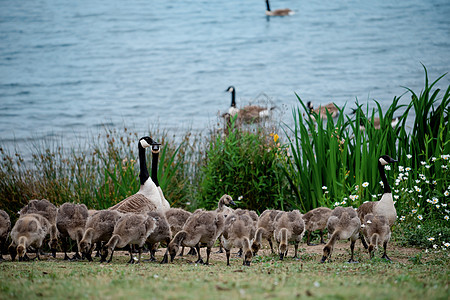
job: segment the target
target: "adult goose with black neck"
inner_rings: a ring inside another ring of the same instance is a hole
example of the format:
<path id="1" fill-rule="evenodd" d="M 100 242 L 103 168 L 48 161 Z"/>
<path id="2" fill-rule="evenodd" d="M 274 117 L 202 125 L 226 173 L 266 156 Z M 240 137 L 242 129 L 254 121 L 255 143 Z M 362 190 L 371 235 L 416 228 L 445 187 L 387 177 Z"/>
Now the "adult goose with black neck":
<path id="1" fill-rule="evenodd" d="M 269 16 L 284 16 L 293 15 L 294 13 L 292 10 L 287 8 L 283 9 L 277 9 L 272 11 L 270 8 L 269 0 L 265 0 L 266 4 L 266 15 Z"/>
<path id="2" fill-rule="evenodd" d="M 138 192 L 125 199 L 108 209 L 111 210 L 117 210 L 123 213 L 144 213 L 150 211 L 163 210 L 163 207 L 161 199 L 161 195 L 156 185 L 150 176 L 146 164 L 145 149 L 150 147 L 152 148 L 159 149 L 160 144 L 156 142 L 148 136 L 140 138 L 138 144 L 140 167 L 140 172 L 139 176 L 140 180 L 140 188 Z"/>
<path id="3" fill-rule="evenodd" d="M 395 222 L 397 218 L 397 213 L 395 207 L 391 189 L 386 177 L 385 170 L 385 166 L 398 161 L 387 155 L 384 155 L 378 158 L 378 168 L 381 178 L 383 185 L 383 194 L 380 200 L 372 202 L 367 202 L 358 207 L 357 212 L 362 223 L 366 215 L 371 213 L 375 216 L 383 216 L 387 221 L 391 228 Z M 367 250 L 368 246 L 361 234 L 361 240 L 364 246 Z"/>
<path id="4" fill-rule="evenodd" d="M 269 117 L 270 117 L 270 113 L 275 107 L 269 108 L 255 105 L 251 105 L 245 106 L 240 109 L 236 107 L 236 90 L 234 86 L 229 86 L 224 92 L 231 92 L 231 104 L 228 113 L 223 114 L 223 117 L 235 117 L 237 114 L 237 121 L 240 123 L 253 123 L 258 122 Z"/>

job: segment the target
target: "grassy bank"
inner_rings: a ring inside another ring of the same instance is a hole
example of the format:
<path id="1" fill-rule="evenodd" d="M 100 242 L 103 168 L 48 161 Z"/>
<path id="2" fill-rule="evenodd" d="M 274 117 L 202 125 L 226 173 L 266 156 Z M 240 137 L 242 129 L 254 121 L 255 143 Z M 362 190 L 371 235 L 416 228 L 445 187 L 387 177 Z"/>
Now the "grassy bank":
<path id="1" fill-rule="evenodd" d="M 127 265 L 128 256 L 116 257 L 112 264 L 105 264 L 82 262 L 47 261 L 23 263 L 4 262 L 0 264 L 0 298 L 5 299 L 66 298 L 71 299 L 123 299 L 127 298 L 148 299 L 259 299 L 263 298 L 290 299 L 306 298 L 331 299 L 446 299 L 450 296 L 448 286 L 449 282 L 448 255 L 444 252 L 425 252 L 414 249 L 398 248 L 391 250 L 392 263 L 376 258 L 369 261 L 365 252 L 358 248 L 355 255 L 361 262 L 357 264 L 344 263 L 348 258 L 348 243 L 342 242 L 337 245 L 336 253 L 332 262 L 320 264 L 319 245 L 314 254 L 308 249 L 301 249 L 300 260 L 288 258 L 281 262 L 276 256 L 265 255 L 255 258 L 251 267 L 243 267 L 241 258 L 233 258 L 228 268 L 223 255 L 214 254 L 212 258 L 212 265 L 207 266 L 190 263 L 194 257 L 176 258 L 174 264 L 142 263 L 138 265 Z"/>

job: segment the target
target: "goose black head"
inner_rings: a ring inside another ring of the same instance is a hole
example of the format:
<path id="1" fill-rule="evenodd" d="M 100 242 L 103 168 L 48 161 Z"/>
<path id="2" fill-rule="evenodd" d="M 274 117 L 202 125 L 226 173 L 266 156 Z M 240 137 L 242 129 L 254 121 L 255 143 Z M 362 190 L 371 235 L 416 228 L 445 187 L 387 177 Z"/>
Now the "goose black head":
<path id="1" fill-rule="evenodd" d="M 379 163 L 384 166 L 388 164 L 397 162 L 399 161 L 392 158 L 388 155 L 382 155 L 379 159 Z"/>
<path id="2" fill-rule="evenodd" d="M 308 101 L 306 107 L 307 105 L 307 107 L 312 113 L 313 109 L 313 105 L 311 101 Z"/>
<path id="3" fill-rule="evenodd" d="M 144 148 L 153 147 L 153 146 L 157 146 L 161 145 L 161 144 L 154 141 L 151 137 L 146 136 L 139 139 L 139 145 Z"/>
<path id="4" fill-rule="evenodd" d="M 235 91 L 235 87 L 234 86 L 230 86 L 224 91 L 227 92 L 231 92 Z"/>

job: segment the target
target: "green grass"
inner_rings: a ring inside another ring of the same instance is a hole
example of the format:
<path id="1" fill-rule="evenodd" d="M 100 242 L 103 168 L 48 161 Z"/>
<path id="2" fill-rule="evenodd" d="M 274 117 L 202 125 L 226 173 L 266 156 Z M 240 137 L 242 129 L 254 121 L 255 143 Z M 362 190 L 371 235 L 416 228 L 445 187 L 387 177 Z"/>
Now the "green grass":
<path id="1" fill-rule="evenodd" d="M 105 264 L 82 262 L 46 261 L 24 263 L 12 262 L 4 262 L 0 264 L 0 299 L 66 298 L 71 299 L 101 298 L 106 299 L 142 298 L 163 299 L 253 299 L 271 298 L 284 299 L 304 298 L 309 297 L 323 299 L 449 299 L 449 260 L 446 252 L 410 254 L 397 250 L 391 250 L 392 263 L 378 258 L 368 261 L 367 254 L 357 251 L 356 256 L 362 263 L 350 264 L 343 262 L 349 258 L 347 253 L 336 254 L 333 261 L 323 264 L 318 263 L 320 256 L 303 249 L 299 261 L 289 258 L 280 262 L 276 257 L 264 256 L 254 259 L 251 267 L 243 267 L 241 259 L 233 258 L 228 268 L 223 260 L 212 260 L 212 265 L 208 266 L 187 263 L 186 259 L 177 258 L 174 263 L 166 265 L 145 262 L 138 265 L 126 265 L 127 257 L 116 257 L 111 264 Z"/>

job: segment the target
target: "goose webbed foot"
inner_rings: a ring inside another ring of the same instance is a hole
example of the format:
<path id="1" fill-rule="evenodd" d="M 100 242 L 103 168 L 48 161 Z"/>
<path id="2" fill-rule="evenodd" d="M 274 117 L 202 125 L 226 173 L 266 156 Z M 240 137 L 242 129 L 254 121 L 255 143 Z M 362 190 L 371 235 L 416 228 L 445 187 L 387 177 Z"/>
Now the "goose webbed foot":
<path id="1" fill-rule="evenodd" d="M 352 258 L 350 258 L 347 263 L 360 263 Z"/>
<path id="2" fill-rule="evenodd" d="M 195 260 L 195 263 L 202 264 L 204 264 L 203 260 L 201 259 L 203 258 L 199 258 L 196 262 Z"/>
<path id="3" fill-rule="evenodd" d="M 82 258 L 78 252 L 76 252 L 72 258 L 70 260 L 74 261 L 79 260 L 83 259 Z"/>
<path id="4" fill-rule="evenodd" d="M 307 243 L 308 246 L 316 246 L 318 244 L 311 243 Z"/>
<path id="5" fill-rule="evenodd" d="M 224 253 L 223 249 L 221 246 L 217 252 L 214 253 Z"/>
<path id="6" fill-rule="evenodd" d="M 68 256 L 66 252 L 64 255 L 64 260 L 70 260 L 69 256 Z"/>
<path id="7" fill-rule="evenodd" d="M 242 257 L 243 252 L 242 248 L 240 249 L 239 250 L 237 253 L 235 253 L 237 257 L 240 257 L 238 258 Z"/>
<path id="8" fill-rule="evenodd" d="M 384 256 L 380 257 L 387 260 L 387 261 L 391 261 L 391 260 L 387 255 L 386 253 L 382 255 Z"/>

